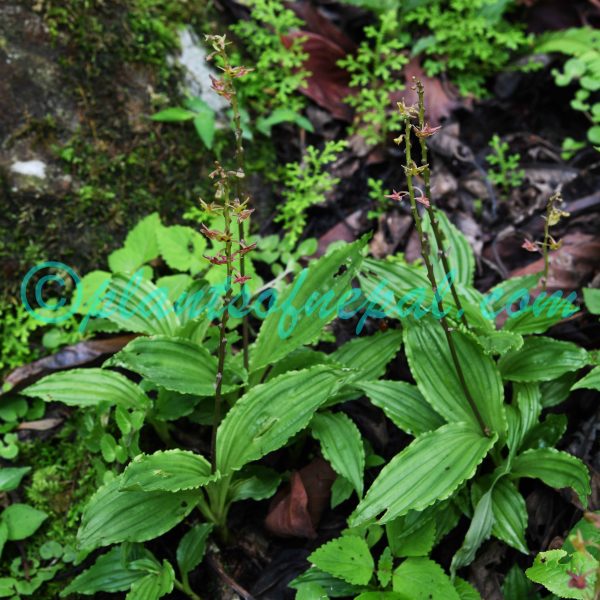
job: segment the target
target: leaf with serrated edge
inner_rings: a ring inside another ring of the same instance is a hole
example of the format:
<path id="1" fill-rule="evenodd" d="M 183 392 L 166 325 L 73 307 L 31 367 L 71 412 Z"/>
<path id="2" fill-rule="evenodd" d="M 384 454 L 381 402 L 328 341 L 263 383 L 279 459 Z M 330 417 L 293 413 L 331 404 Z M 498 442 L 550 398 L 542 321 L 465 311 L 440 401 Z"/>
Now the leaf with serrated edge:
<path id="1" fill-rule="evenodd" d="M 323 455 L 337 473 L 351 482 L 359 497 L 363 494 L 363 476 L 365 465 L 365 452 L 360 432 L 352 420 L 343 413 L 322 412 L 316 414 L 313 418 L 311 425 L 313 435 L 320 443 Z"/>
<path id="2" fill-rule="evenodd" d="M 164 451 L 160 451 L 150 455 L 137 455 L 122 474 L 121 491 L 142 491 L 146 492 L 163 491 L 175 492 L 199 488 L 216 479 L 220 476 L 211 472 L 211 465 L 205 458 L 192 452 L 176 449 Z"/>
<path id="3" fill-rule="evenodd" d="M 361 524 L 386 511 L 378 522 L 385 523 L 405 514 L 410 510 L 422 510 L 437 501 L 447 498 L 465 481 L 469 479 L 475 474 L 477 467 L 487 454 L 497 439 L 497 435 L 485 437 L 471 426 L 465 423 L 452 423 L 418 437 L 406 448 L 392 459 L 382 470 L 363 499 L 349 519 L 349 525 L 353 527 Z"/>

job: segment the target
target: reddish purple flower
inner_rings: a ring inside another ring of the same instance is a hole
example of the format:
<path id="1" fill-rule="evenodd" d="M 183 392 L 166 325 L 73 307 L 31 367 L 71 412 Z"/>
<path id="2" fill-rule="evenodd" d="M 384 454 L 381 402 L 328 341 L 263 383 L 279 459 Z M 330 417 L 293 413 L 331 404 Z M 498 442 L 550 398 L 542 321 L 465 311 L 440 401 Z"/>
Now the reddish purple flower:
<path id="1" fill-rule="evenodd" d="M 587 582 L 584 574 L 580 574 L 582 575 L 569 571 L 566 572 L 570 577 L 568 584 L 568 587 L 582 590 L 587 587 Z"/>
<path id="2" fill-rule="evenodd" d="M 530 252 L 539 252 L 539 248 L 535 243 L 530 241 L 530 240 L 525 239 L 521 247 L 526 250 Z"/>

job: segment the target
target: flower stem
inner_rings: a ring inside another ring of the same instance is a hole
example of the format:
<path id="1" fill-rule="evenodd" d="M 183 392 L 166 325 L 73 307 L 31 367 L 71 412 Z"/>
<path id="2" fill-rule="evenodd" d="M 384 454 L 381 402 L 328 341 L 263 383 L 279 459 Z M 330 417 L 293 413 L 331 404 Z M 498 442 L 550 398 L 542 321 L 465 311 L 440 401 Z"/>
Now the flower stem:
<path id="1" fill-rule="evenodd" d="M 437 284 L 430 256 L 430 244 L 427 236 L 423 230 L 421 217 L 418 211 L 413 182 L 413 171 L 416 167 L 411 155 L 411 133 L 412 127 L 409 116 L 407 115 L 405 135 L 406 169 L 407 184 L 413 218 L 421 244 L 422 255 L 426 268 L 428 278 L 434 294 L 441 320 L 442 325 L 453 362 L 461 387 L 477 421 L 484 435 L 489 437 L 490 433 L 468 388 L 452 336 L 450 327 L 444 312 L 442 299 L 437 292 Z"/>
<path id="2" fill-rule="evenodd" d="M 188 579 L 187 574 L 183 577 L 183 582 L 181 582 L 176 579 L 174 581 L 174 587 L 182 592 L 186 595 L 192 600 L 202 600 L 202 598 L 194 592 L 191 588 Z"/>
<path id="3" fill-rule="evenodd" d="M 426 207 L 438 250 L 446 277 L 449 281 L 451 293 L 455 304 L 458 310 L 460 320 L 464 326 L 468 328 L 468 322 L 452 278 L 450 278 L 450 267 L 443 244 L 443 235 L 439 227 L 439 223 L 436 217 L 432 203 L 430 170 L 428 160 L 428 152 L 425 135 L 419 137 L 421 149 L 421 154 L 422 164 L 424 168 L 423 172 L 423 176 L 425 184 L 425 195 L 429 201 L 429 206 Z M 419 126 L 422 130 L 425 126 L 425 117 L 424 86 L 420 80 L 415 79 L 418 94 L 419 116 Z"/>

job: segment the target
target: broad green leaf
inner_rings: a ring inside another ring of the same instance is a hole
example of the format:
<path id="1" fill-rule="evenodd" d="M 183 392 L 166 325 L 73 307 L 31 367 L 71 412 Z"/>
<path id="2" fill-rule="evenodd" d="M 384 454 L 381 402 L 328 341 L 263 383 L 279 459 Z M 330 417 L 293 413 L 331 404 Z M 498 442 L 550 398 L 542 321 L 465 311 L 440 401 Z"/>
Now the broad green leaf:
<path id="1" fill-rule="evenodd" d="M 432 409 L 416 386 L 405 382 L 380 380 L 381 381 L 359 382 L 352 384 L 361 389 L 369 398 L 372 403 L 382 409 L 387 417 L 400 429 L 411 435 L 416 436 L 429 431 L 435 430 L 444 424 L 443 418 Z"/>
<path id="2" fill-rule="evenodd" d="M 209 266 L 208 261 L 202 257 L 207 245 L 206 239 L 199 233 L 190 227 L 176 225 L 169 227 L 163 227 L 159 230 L 158 237 L 158 245 L 162 256 L 165 260 L 168 266 L 175 270 L 184 271 L 189 271 L 194 275 L 204 268 Z"/>
<path id="3" fill-rule="evenodd" d="M 109 288 L 104 295 L 108 304 L 101 307 L 94 315 L 106 318 L 123 328 L 124 330 L 148 334 L 157 334 L 174 335 L 180 326 L 179 318 L 175 313 L 174 309 L 165 292 L 156 287 L 153 283 L 142 278 L 140 271 L 132 275 L 117 274 L 112 277 Z"/>
<path id="4" fill-rule="evenodd" d="M 169 275 L 161 278 L 156 281 L 156 286 L 160 289 L 165 290 L 168 298 L 173 304 L 183 296 L 190 286 L 194 283 L 194 279 L 189 275 L 182 273 L 173 275 Z"/>
<path id="5" fill-rule="evenodd" d="M 478 422 L 468 402 L 456 371 L 446 337 L 441 324 L 430 318 L 418 321 L 412 320 L 406 323 L 405 334 L 406 352 L 411 371 L 422 394 L 434 409 L 449 422 L 465 421 L 479 427 Z M 493 360 L 482 352 L 478 344 L 469 336 L 459 331 L 453 331 L 452 337 L 467 386 L 486 426 L 492 431 L 502 435 L 506 430 L 506 419 L 503 408 L 503 389 L 500 375 Z"/>
<path id="6" fill-rule="evenodd" d="M 509 317 L 503 326 L 503 330 L 521 334 L 537 334 L 546 332 L 549 328 L 579 311 L 580 309 L 569 300 L 570 296 L 562 298 L 562 293 L 559 291 L 546 298 L 546 292 L 541 292 L 532 303 L 523 308 L 514 308 L 515 314 L 508 313 Z M 519 301 L 530 302 L 528 293 L 522 297 Z"/>
<path id="7" fill-rule="evenodd" d="M 584 600 L 590 597 L 590 593 L 593 589 L 597 575 L 598 561 L 592 557 L 582 553 L 577 553 L 570 555 L 563 549 L 558 549 L 539 553 L 535 558 L 533 566 L 526 570 L 527 577 L 536 583 L 541 584 L 553 593 L 563 598 L 568 598 Z M 586 573 L 587 588 L 582 590 L 570 586 L 571 573 L 579 574 Z"/>
<path id="8" fill-rule="evenodd" d="M 178 122 L 187 121 L 193 119 L 196 114 L 195 112 L 178 107 L 170 107 L 152 115 L 150 118 L 155 121 L 162 122 Z"/>
<path id="9" fill-rule="evenodd" d="M 461 600 L 450 579 L 439 565 L 428 558 L 407 558 L 395 571 L 393 577 L 393 590 L 399 592 L 402 600 Z"/>
<path id="10" fill-rule="evenodd" d="M 6 543 L 8 540 L 8 526 L 4 520 L 0 519 L 0 557 L 1 557 Z"/>
<path id="11" fill-rule="evenodd" d="M 91 550 L 98 547 L 126 541 L 133 542 L 141 542 L 153 539 L 169 531 L 189 514 L 196 504 L 199 492 L 194 491 L 176 492 L 132 492 L 120 491 L 122 480 L 122 474 L 99 489 L 91 498 L 84 510 L 78 535 L 79 546 L 84 549 Z"/>
<path id="12" fill-rule="evenodd" d="M 527 513 L 525 501 L 514 484 L 504 477 L 497 481 L 492 490 L 492 509 L 494 517 L 494 524 L 492 530 L 494 536 L 525 554 L 529 553 L 525 539 L 525 532 L 527 525 Z"/>
<path id="13" fill-rule="evenodd" d="M 320 443 L 323 456 L 331 465 L 334 471 L 351 482 L 359 497 L 362 497 L 363 489 L 363 477 L 365 465 L 365 453 L 361 434 L 357 427 L 349 417 L 343 413 L 322 412 L 315 415 L 312 420 L 311 427 L 313 435 Z"/>
<path id="14" fill-rule="evenodd" d="M 574 372 L 568 372 L 560 377 L 550 381 L 545 382 L 541 382 L 540 386 L 542 407 L 545 408 L 556 406 L 568 398 L 572 386 L 577 378 L 577 374 Z"/>
<path id="15" fill-rule="evenodd" d="M 356 526 L 375 517 L 385 511 L 379 522 L 385 523 L 405 514 L 410 510 L 422 510 L 436 501 L 446 499 L 457 489 L 459 485 L 473 476 L 479 464 L 496 441 L 497 436 L 485 437 L 471 426 L 464 423 L 453 423 L 444 426 L 435 431 L 423 434 L 417 438 L 406 448 L 392 459 L 382 470 L 363 499 L 349 519 L 349 526 Z"/>
<path id="16" fill-rule="evenodd" d="M 515 383 L 513 387 L 515 400 L 512 406 L 507 406 L 507 414 L 509 426 L 508 430 L 507 443 L 512 456 L 519 448 L 523 442 L 528 432 L 536 426 L 542 409 L 541 402 L 541 392 L 537 383 Z"/>
<path id="17" fill-rule="evenodd" d="M 295 600 L 328 600 L 329 597 L 322 587 L 318 583 L 312 582 L 299 585 L 296 593 Z"/>
<path id="18" fill-rule="evenodd" d="M 144 573 L 127 567 L 122 545 L 113 548 L 108 552 L 98 557 L 94 564 L 75 578 L 59 595 L 63 597 L 73 594 L 93 595 L 97 592 L 105 592 L 114 593 L 128 590 L 133 582 L 143 577 Z"/>
<path id="19" fill-rule="evenodd" d="M 24 395 L 40 398 L 47 402 L 61 402 L 67 405 L 83 407 L 97 406 L 103 403 L 108 406 L 119 406 L 126 409 L 146 410 L 150 403 L 149 399 L 140 387 L 119 373 L 105 369 L 95 368 L 75 369 L 54 373 L 45 377 L 22 391 Z"/>
<path id="20" fill-rule="evenodd" d="M 177 562 L 181 573 L 186 574 L 192 571 L 202 562 L 205 551 L 206 542 L 214 526 L 209 523 L 202 523 L 194 526 L 182 537 L 177 549 Z"/>
<path id="21" fill-rule="evenodd" d="M 311 122 L 296 111 L 286 108 L 277 108 L 267 117 L 262 117 L 257 120 L 256 125 L 256 129 L 261 133 L 267 136 L 270 136 L 272 127 L 285 122 L 293 123 L 310 132 L 315 132 Z"/>
<path id="22" fill-rule="evenodd" d="M 435 520 L 431 514 L 428 515 L 424 512 L 417 513 L 412 512 L 405 516 L 386 524 L 386 533 L 390 547 L 395 557 L 404 557 L 427 556 L 434 546 L 436 535 L 436 524 Z"/>
<path id="23" fill-rule="evenodd" d="M 163 336 L 139 337 L 133 340 L 109 361 L 111 365 L 124 367 L 141 375 L 150 381 L 169 390 L 185 394 L 195 394 L 203 396 L 210 396 L 214 395 L 217 367 L 216 358 L 204 347 L 198 345 L 188 340 Z"/>
<path id="24" fill-rule="evenodd" d="M 174 449 L 165 451 L 160 451 L 150 455 L 138 455 L 128 466 L 122 474 L 121 490 L 151 492 L 160 491 L 177 492 L 201 487 L 214 480 L 219 476 L 212 473 L 210 464 L 203 456 L 187 451 Z"/>
<path id="25" fill-rule="evenodd" d="M 197 133 L 208 150 L 212 149 L 216 127 L 216 120 L 215 113 L 209 110 L 204 113 L 195 117 L 193 121 L 194 126 Z"/>
<path id="26" fill-rule="evenodd" d="M 18 467 L 6 468 L 2 467 L 0 470 L 0 492 L 6 492 L 15 490 L 19 486 L 22 479 L 25 475 L 31 471 L 31 467 L 26 467 L 16 468 Z"/>
<path id="27" fill-rule="evenodd" d="M 156 572 L 150 572 L 142 578 L 135 581 L 125 599 L 126 600 L 157 600 L 172 591 L 174 587 L 175 575 L 173 568 L 169 562 L 164 561 Z"/>
<path id="28" fill-rule="evenodd" d="M 523 382 L 538 381 L 548 381 L 556 378 L 568 372 L 578 370 L 589 363 L 588 353 L 582 348 L 571 342 L 559 341 L 551 338 L 540 336 L 528 337 L 520 350 L 509 352 L 500 358 L 498 365 L 504 379 Z"/>
<path id="29" fill-rule="evenodd" d="M 262 325 L 251 358 L 251 370 L 254 371 L 269 364 L 275 363 L 295 349 L 315 339 L 322 331 L 324 326 L 336 317 L 362 259 L 361 252 L 366 243 L 367 238 L 339 247 L 312 263 L 277 297 L 276 306 L 269 313 Z"/>
<path id="30" fill-rule="evenodd" d="M 590 479 L 587 467 L 577 458 L 567 453 L 551 448 L 541 448 L 526 451 L 513 460 L 511 468 L 510 476 L 514 478 L 526 477 L 540 479 L 547 485 L 558 489 L 569 487 L 575 491 L 583 505 L 587 507 L 587 498 L 591 492 L 590 487 Z"/>
<path id="31" fill-rule="evenodd" d="M 447 255 L 447 260 L 451 271 L 454 271 L 454 281 L 472 287 L 475 268 L 475 261 L 473 251 L 467 239 L 449 220 L 446 214 L 440 210 L 435 210 L 436 218 L 444 239 L 443 248 L 438 247 L 431 225 L 428 212 L 423 215 L 423 229 L 428 235 L 432 253 L 434 270 L 438 284 L 442 281 L 446 275 L 442 261 L 439 257 L 441 251 L 445 251 Z"/>
<path id="32" fill-rule="evenodd" d="M 261 465 L 249 465 L 240 472 L 239 477 L 234 479 L 229 487 L 229 500 L 233 502 L 246 499 L 261 500 L 268 498 L 274 495 L 281 481 L 281 477 L 277 471 Z"/>
<path id="33" fill-rule="evenodd" d="M 580 389 L 584 388 L 587 389 L 592 389 L 600 391 L 600 366 L 596 367 L 584 377 L 575 383 L 571 388 L 571 390 Z"/>
<path id="34" fill-rule="evenodd" d="M 160 216 L 155 212 L 142 219 L 129 233 L 126 238 L 125 245 L 126 248 L 135 252 L 141 259 L 143 264 L 159 256 L 159 250 L 157 242 L 157 234 L 161 228 Z"/>
<path id="35" fill-rule="evenodd" d="M 459 568 L 469 565 L 475 558 L 477 552 L 483 542 L 489 538 L 494 522 L 494 516 L 492 506 L 492 488 L 485 493 L 477 502 L 469 528 L 465 536 L 463 543 L 452 559 L 450 570 L 453 576 Z"/>
<path id="36" fill-rule="evenodd" d="M 367 585 L 373 575 L 375 565 L 367 544 L 363 538 L 353 535 L 344 535 L 323 545 L 309 555 L 308 560 L 318 568 L 334 576 L 354 585 Z"/>
<path id="37" fill-rule="evenodd" d="M 516 297 L 520 295 L 519 292 L 534 290 L 538 285 L 541 274 L 534 274 L 510 278 L 503 281 L 490 289 L 486 297 L 487 301 L 485 306 L 497 313 L 505 309 L 511 297 Z"/>
<path id="38" fill-rule="evenodd" d="M 364 337 L 355 338 L 344 344 L 331 354 L 328 358 L 333 362 L 360 371 L 357 377 L 362 381 L 378 380 L 384 374 L 388 363 L 399 352 L 402 342 L 402 332 L 398 330 L 391 330 L 386 332 Z"/>
<path id="39" fill-rule="evenodd" d="M 592 288 L 583 288 L 583 292 L 584 300 L 587 310 L 591 313 L 596 315 L 600 315 L 600 289 Z"/>
<path id="40" fill-rule="evenodd" d="M 221 474 L 225 475 L 283 446 L 289 438 L 308 425 L 314 413 L 332 394 L 344 376 L 338 371 L 332 371 L 330 367 L 319 366 L 306 370 L 287 373 L 265 383 L 253 387 L 234 405 L 220 425 L 217 434 L 216 454 L 217 458 L 217 468 Z"/>
<path id="41" fill-rule="evenodd" d="M 45 513 L 26 504 L 18 503 L 14 503 L 5 508 L 1 514 L 0 519 L 7 525 L 7 540 L 22 540 L 32 535 L 49 516 Z"/>
<path id="42" fill-rule="evenodd" d="M 388 591 L 370 591 L 368 592 L 364 592 L 357 596 L 356 596 L 355 600 L 406 600 L 406 596 L 398 592 Z"/>

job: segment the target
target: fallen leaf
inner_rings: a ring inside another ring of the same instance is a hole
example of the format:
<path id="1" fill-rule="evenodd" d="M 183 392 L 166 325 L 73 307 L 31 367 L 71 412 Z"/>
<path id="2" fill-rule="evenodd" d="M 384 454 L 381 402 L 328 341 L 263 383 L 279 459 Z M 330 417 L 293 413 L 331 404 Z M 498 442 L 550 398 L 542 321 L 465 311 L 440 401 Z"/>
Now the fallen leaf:
<path id="1" fill-rule="evenodd" d="M 63 419 L 59 418 L 47 418 L 39 420 L 20 423 L 17 428 L 19 430 L 46 431 L 55 428 L 63 422 Z"/>
<path id="2" fill-rule="evenodd" d="M 315 256 L 318 257 L 324 255 L 329 245 L 336 241 L 342 240 L 348 243 L 355 241 L 360 226 L 360 222 L 363 211 L 359 210 L 348 216 L 345 220 L 338 223 L 321 236 L 318 241 L 318 248 Z"/>
<path id="3" fill-rule="evenodd" d="M 351 38 L 347 35 L 329 19 L 323 15 L 320 11 L 311 4 L 304 2 L 292 4 L 290 7 L 296 14 L 300 18 L 306 23 L 305 29 L 313 33 L 323 36 L 336 44 L 347 53 L 353 53 L 356 49 L 356 45 Z"/>
<path id="4" fill-rule="evenodd" d="M 84 365 L 104 356 L 113 354 L 119 351 L 136 336 L 132 335 L 124 335 L 100 340 L 92 340 L 65 347 L 56 353 L 20 367 L 14 370 L 5 378 L 0 395 L 29 385 L 38 379 L 52 372 Z"/>
<path id="5" fill-rule="evenodd" d="M 313 539 L 317 537 L 316 530 L 322 514 L 329 502 L 332 485 L 336 477 L 328 462 L 321 458 L 317 458 L 299 471 L 293 473 L 288 487 L 279 491 L 271 502 L 270 509 L 265 521 L 266 528 L 275 535 L 283 537 L 297 537 Z"/>
<path id="6" fill-rule="evenodd" d="M 300 31 L 282 37 L 284 44 L 289 47 L 294 38 L 305 37 L 304 50 L 309 56 L 302 66 L 312 74 L 308 79 L 306 87 L 301 87 L 299 91 L 327 110 L 338 119 L 349 122 L 352 120 L 353 111 L 343 100 L 352 93 L 349 83 L 350 77 L 347 71 L 337 65 L 337 61 L 346 57 L 346 51 L 334 42 L 319 34 L 304 31 Z"/>

